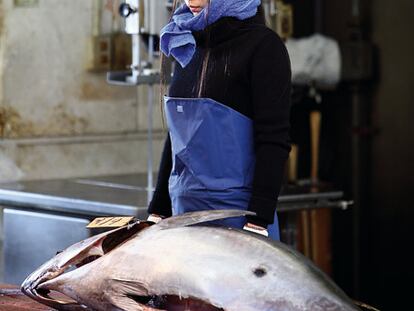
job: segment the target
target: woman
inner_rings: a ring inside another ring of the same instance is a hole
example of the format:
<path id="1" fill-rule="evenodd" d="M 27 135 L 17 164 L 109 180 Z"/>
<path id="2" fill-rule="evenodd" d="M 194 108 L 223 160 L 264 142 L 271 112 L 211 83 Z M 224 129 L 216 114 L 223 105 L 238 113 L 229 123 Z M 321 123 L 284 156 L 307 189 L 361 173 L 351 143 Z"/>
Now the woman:
<path id="1" fill-rule="evenodd" d="M 284 166 L 290 150 L 288 139 L 291 79 L 290 62 L 283 42 L 273 31 L 266 27 L 260 0 L 187 0 L 182 4 L 175 0 L 171 22 L 161 31 L 161 49 L 165 55 L 173 57 L 177 62 L 168 97 L 165 98 L 165 110 L 169 131 L 162 157 L 156 189 L 148 210 L 152 220 L 157 221 L 161 218 L 192 211 L 214 209 L 242 209 L 256 212 L 255 216 L 224 220 L 216 223 L 221 225 L 245 229 L 266 235 L 279 240 L 278 222 L 275 211 L 284 171 Z"/>

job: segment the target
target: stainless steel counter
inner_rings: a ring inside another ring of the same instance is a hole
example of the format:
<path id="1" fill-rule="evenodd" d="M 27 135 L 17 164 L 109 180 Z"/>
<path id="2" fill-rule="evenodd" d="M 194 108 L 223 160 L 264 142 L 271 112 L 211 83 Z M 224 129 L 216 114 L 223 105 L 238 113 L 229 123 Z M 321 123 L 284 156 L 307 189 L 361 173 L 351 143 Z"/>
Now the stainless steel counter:
<path id="1" fill-rule="evenodd" d="M 4 271 L 0 281 L 16 285 L 20 284 L 27 275 L 57 252 L 76 242 L 89 237 L 92 233 L 85 227 L 94 217 L 105 216 L 134 215 L 143 219 L 147 218 L 146 207 L 146 190 L 142 185 L 146 183 L 145 176 L 137 175 L 125 175 L 96 178 L 36 181 L 0 184 L 0 205 L 3 216 L 2 230 L 0 237 L 3 241 L 2 264 L 0 271 Z"/>
<path id="2" fill-rule="evenodd" d="M 94 218 L 100 216 L 108 216 L 133 215 L 145 220 L 147 216 L 147 208 L 146 175 L 123 175 L 121 176 L 110 176 L 95 178 L 85 178 L 58 180 L 34 181 L 15 183 L 0 184 L 0 205 L 3 215 L 3 231 L 2 235 L 3 243 L 4 277 L 0 281 L 12 284 L 19 284 L 32 271 L 57 252 L 78 241 L 86 238 L 92 234 L 84 227 Z M 308 187 L 285 186 L 279 198 L 278 211 L 285 212 L 318 208 L 347 208 L 347 202 L 341 201 L 343 193 L 339 191 L 333 191 L 323 185 L 317 189 Z"/>
<path id="3" fill-rule="evenodd" d="M 31 209 L 61 213 L 84 215 L 89 217 L 107 215 L 137 215 L 140 217 L 146 217 L 146 189 L 142 186 L 146 181 L 144 175 L 126 175 L 122 176 L 112 176 L 96 178 L 80 179 L 53 180 L 0 184 L 0 205 L 7 206 L 11 206 L 23 209 Z"/>

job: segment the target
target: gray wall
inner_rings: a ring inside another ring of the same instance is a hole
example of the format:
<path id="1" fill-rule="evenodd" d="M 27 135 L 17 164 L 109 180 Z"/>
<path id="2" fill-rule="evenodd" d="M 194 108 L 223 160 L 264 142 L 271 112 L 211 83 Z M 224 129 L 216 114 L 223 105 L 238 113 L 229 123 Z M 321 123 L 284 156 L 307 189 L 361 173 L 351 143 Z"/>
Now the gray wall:
<path id="1" fill-rule="evenodd" d="M 361 238 L 362 264 L 360 268 L 361 283 L 360 290 L 360 299 L 368 302 L 384 310 L 402 310 L 407 307 L 410 295 L 409 287 L 403 286 L 413 279 L 413 272 L 410 268 L 413 258 L 407 254 L 413 243 L 414 206 L 412 196 L 414 181 L 414 123 L 412 119 L 414 112 L 414 43 L 412 39 L 412 32 L 414 28 L 414 0 L 360 0 L 364 17 L 363 24 L 365 29 L 364 36 L 373 42 L 377 50 L 377 71 L 372 84 L 374 89 L 366 88 L 372 93 L 371 101 L 372 109 L 371 118 L 372 126 L 380 131 L 372 137 L 371 154 L 371 161 L 366 172 L 370 181 L 369 204 L 362 206 Z M 324 0 L 325 32 L 341 41 L 346 40 L 349 35 L 347 30 L 351 1 L 333 0 Z M 348 271 L 350 263 L 344 263 L 343 271 Z M 340 244 L 339 248 L 347 246 Z"/>
<path id="2" fill-rule="evenodd" d="M 87 67 L 91 51 L 90 44 L 93 34 L 109 32 L 112 27 L 112 13 L 104 8 L 98 12 L 94 0 L 40 0 L 37 5 L 30 7 L 16 7 L 13 0 L 1 0 L 0 6 L 0 181 L 20 179 L 40 179 L 77 176 L 146 172 L 146 92 L 142 87 L 138 92 L 138 105 L 136 89 L 110 86 L 105 82 L 105 74 L 87 72 Z M 157 105 L 155 112 L 155 122 L 157 132 L 155 145 L 156 163 L 159 156 L 163 138 L 160 110 Z M 102 21 L 97 28 L 94 22 L 98 13 Z"/>
<path id="3" fill-rule="evenodd" d="M 369 183 L 365 187 L 364 196 L 367 200 L 361 205 L 360 255 L 359 284 L 353 283 L 352 247 L 350 247 L 351 230 L 353 223 L 352 213 L 337 216 L 334 229 L 336 277 L 348 292 L 361 300 L 372 304 L 382 310 L 404 310 L 411 305 L 410 298 L 411 294 L 409 285 L 414 276 L 414 272 L 410 267 L 414 257 L 407 254 L 414 243 L 412 229 L 414 225 L 414 209 L 412 196 L 414 181 L 414 123 L 411 119 L 414 114 L 414 43 L 412 39 L 412 32 L 414 28 L 414 0 L 360 0 L 364 38 L 373 42 L 376 47 L 376 73 L 374 79 L 365 84 L 363 91 L 368 100 L 361 105 L 372 107 L 370 118 L 373 129 L 378 129 L 374 136 L 362 136 L 362 140 L 371 140 L 370 149 L 370 161 L 362 173 Z M 337 140 L 343 152 L 335 154 L 335 177 L 348 193 L 352 191 L 351 159 L 350 140 L 353 135 L 350 124 L 351 104 L 348 85 L 344 84 L 343 88 L 331 97 L 335 99 L 328 111 L 340 123 L 342 137 L 338 136 L 331 141 Z M 352 0 L 323 0 L 324 16 L 324 33 L 337 39 L 342 42 L 349 39 L 349 25 Z"/>
<path id="4" fill-rule="evenodd" d="M 374 141 L 373 150 L 374 157 L 373 166 L 373 186 L 375 190 L 374 203 L 389 207 L 383 211 L 387 214 L 396 209 L 403 210 L 412 210 L 411 206 L 401 207 L 410 201 L 412 188 L 414 183 L 414 124 L 412 118 L 414 114 L 414 65 L 413 61 L 414 49 L 414 42 L 412 38 L 412 31 L 414 27 L 414 2 L 410 0 L 389 1 L 383 0 L 377 0 L 373 9 L 373 41 L 379 47 L 380 73 L 380 81 L 375 94 L 374 123 L 380 128 L 381 132 Z"/>
<path id="5" fill-rule="evenodd" d="M 414 1 L 410 0 L 389 1 L 385 0 L 375 0 L 372 6 L 372 18 L 373 40 L 379 49 L 380 77 L 378 87 L 375 93 L 374 102 L 373 122 L 380 130 L 380 134 L 376 136 L 373 142 L 372 183 L 372 203 L 370 215 L 369 233 L 370 243 L 368 247 L 369 251 L 369 262 L 366 266 L 371 270 L 369 283 L 372 287 L 373 295 L 377 299 L 385 299 L 387 304 L 384 310 L 396 310 L 395 305 L 403 306 L 402 300 L 408 305 L 410 291 L 405 285 L 412 281 L 413 273 L 410 267 L 413 258 L 407 253 L 413 244 L 414 205 L 413 201 L 414 173 L 414 123 L 412 119 L 414 115 L 414 65 L 413 61 L 414 49 L 413 33 L 414 27 Z M 379 298 L 388 296 L 391 298 Z"/>

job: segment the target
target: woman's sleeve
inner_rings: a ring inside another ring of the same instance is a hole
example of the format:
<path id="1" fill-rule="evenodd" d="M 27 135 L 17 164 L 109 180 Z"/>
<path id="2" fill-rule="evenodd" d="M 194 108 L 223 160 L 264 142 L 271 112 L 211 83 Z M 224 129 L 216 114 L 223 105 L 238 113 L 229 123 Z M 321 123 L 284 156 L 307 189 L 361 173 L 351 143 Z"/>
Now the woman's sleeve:
<path id="1" fill-rule="evenodd" d="M 291 80 L 291 71 L 289 57 L 285 45 L 278 35 L 270 31 L 263 40 L 256 51 L 251 64 L 251 76 L 255 151 L 256 155 L 256 160 L 252 191 L 252 197 L 249 204 L 249 210 L 255 212 L 256 216 L 248 216 L 248 221 L 265 227 L 273 222 L 278 198 L 284 176 L 285 164 L 291 148 L 289 143 Z"/>
<path id="2" fill-rule="evenodd" d="M 158 176 L 156 187 L 151 201 L 148 208 L 148 213 L 160 215 L 165 217 L 169 217 L 172 215 L 171 200 L 169 195 L 168 184 L 169 179 L 172 168 L 172 162 L 171 141 L 168 133 L 165 143 L 161 158 Z"/>

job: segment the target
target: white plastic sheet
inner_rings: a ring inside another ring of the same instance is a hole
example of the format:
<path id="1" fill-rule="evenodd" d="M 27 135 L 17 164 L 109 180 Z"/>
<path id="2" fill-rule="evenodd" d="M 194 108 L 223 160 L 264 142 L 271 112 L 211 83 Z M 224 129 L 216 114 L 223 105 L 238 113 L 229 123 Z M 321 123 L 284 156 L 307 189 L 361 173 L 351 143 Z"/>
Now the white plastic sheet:
<path id="1" fill-rule="evenodd" d="M 333 87 L 340 82 L 341 72 L 341 55 L 338 43 L 334 40 L 319 34 L 315 34 L 309 37 L 297 39 L 291 39 L 287 40 L 286 44 L 290 57 L 292 65 L 292 80 L 294 84 L 303 85 L 315 84 L 316 86 L 327 87 Z"/>

